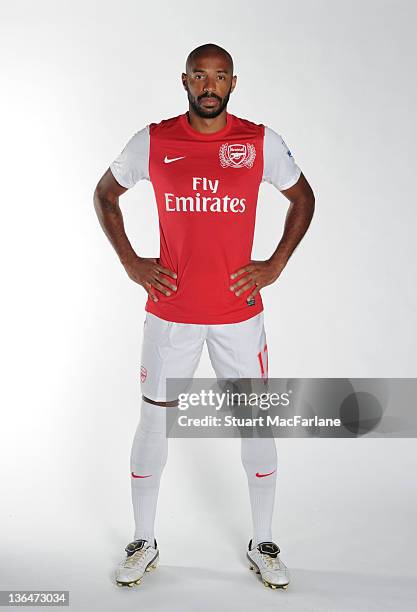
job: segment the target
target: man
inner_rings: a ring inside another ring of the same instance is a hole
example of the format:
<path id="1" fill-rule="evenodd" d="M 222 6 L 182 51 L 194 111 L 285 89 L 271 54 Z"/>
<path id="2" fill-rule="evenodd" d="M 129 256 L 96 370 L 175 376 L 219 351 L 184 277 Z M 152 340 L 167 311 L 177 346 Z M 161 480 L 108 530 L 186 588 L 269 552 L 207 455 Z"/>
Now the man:
<path id="1" fill-rule="evenodd" d="M 134 540 L 126 546 L 127 555 L 116 569 L 116 583 L 129 586 L 139 583 L 146 570 L 156 567 L 159 555 L 154 533 L 154 524 L 160 478 L 167 459 L 166 411 L 178 401 L 166 396 L 166 378 L 192 378 L 198 365 L 203 346 L 207 342 L 210 359 L 218 378 L 268 378 L 267 346 L 260 289 L 276 281 L 309 226 L 314 211 L 314 198 L 311 188 L 281 137 L 271 129 L 227 113 L 227 104 L 237 82 L 230 53 L 215 44 L 205 44 L 193 50 L 188 57 L 182 79 L 189 101 L 188 112 L 146 127 L 135 133 L 98 183 L 94 195 L 95 208 L 102 226 L 130 278 L 144 287 L 148 294 L 141 360 L 141 386 L 143 394 L 140 419 L 131 450 L 130 473 L 135 525 Z M 277 456 L 274 438 L 241 438 L 241 457 L 247 475 L 252 514 L 253 530 L 247 553 L 251 569 L 261 574 L 264 584 L 273 588 L 286 587 L 289 582 L 289 572 L 279 557 L 280 548 L 272 539 L 271 527 L 276 483 Z M 141 179 L 152 181 L 158 207 L 160 236 L 160 258 L 144 258 L 137 255 L 126 236 L 118 198 Z M 265 261 L 251 261 L 258 190 L 262 180 L 274 184 L 290 201 L 283 235 L 274 253 Z"/>

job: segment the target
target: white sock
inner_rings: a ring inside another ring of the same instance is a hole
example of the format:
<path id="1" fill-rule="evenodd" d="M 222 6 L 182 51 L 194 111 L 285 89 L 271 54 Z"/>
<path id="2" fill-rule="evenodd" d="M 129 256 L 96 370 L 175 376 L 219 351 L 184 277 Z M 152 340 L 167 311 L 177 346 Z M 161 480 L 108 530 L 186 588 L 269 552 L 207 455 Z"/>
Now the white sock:
<path id="1" fill-rule="evenodd" d="M 168 451 L 168 441 L 166 437 L 166 406 L 155 405 L 142 400 L 140 420 L 134 438 L 131 453 L 130 463 L 131 473 L 131 490 L 135 524 L 135 530 L 134 539 L 145 539 L 154 547 L 154 525 L 161 474 L 166 463 Z"/>
<path id="2" fill-rule="evenodd" d="M 241 456 L 243 465 L 247 474 L 251 506 L 253 527 L 252 548 L 265 541 L 272 541 L 272 520 L 276 487 L 277 467 L 277 456 L 275 438 L 241 438 Z"/>

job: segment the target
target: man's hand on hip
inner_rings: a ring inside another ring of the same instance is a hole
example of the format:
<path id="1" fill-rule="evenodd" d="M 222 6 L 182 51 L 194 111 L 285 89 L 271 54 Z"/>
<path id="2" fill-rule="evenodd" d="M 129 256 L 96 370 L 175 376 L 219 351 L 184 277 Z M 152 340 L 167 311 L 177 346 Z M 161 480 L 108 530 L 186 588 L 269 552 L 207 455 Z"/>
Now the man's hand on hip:
<path id="1" fill-rule="evenodd" d="M 137 256 L 124 264 L 125 270 L 130 278 L 137 283 L 143 286 L 153 301 L 158 301 L 158 298 L 154 291 L 156 290 L 168 296 L 172 294 L 170 290 L 177 291 L 177 286 L 168 280 L 164 275 L 176 279 L 178 274 L 160 265 L 157 258 L 146 258 Z"/>
<path id="2" fill-rule="evenodd" d="M 250 294 L 247 298 L 248 301 L 257 294 L 260 289 L 275 282 L 285 266 L 284 262 L 280 263 L 272 260 L 261 261 L 251 260 L 250 264 L 246 265 L 230 275 L 231 280 L 242 277 L 230 286 L 230 290 L 234 291 L 235 295 L 239 296 L 246 291 L 253 288 Z"/>

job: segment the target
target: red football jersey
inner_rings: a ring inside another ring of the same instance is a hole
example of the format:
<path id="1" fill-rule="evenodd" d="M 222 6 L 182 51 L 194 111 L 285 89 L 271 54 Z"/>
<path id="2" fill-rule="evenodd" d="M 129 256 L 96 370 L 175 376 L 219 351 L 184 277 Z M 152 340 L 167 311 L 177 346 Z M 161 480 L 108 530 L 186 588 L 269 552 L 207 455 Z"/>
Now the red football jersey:
<path id="1" fill-rule="evenodd" d="M 202 324 L 216 324 L 235 323 L 249 319 L 263 310 L 262 300 L 259 292 L 251 305 L 247 301 L 251 288 L 238 297 L 229 287 L 237 281 L 229 275 L 250 262 L 254 232 L 259 186 L 264 179 L 283 191 L 297 182 L 301 172 L 281 136 L 265 126 L 226 113 L 226 126 L 215 133 L 205 134 L 197 131 L 189 125 L 187 112 L 179 116 L 151 124 L 135 134 L 110 167 L 115 178 L 123 187 L 131 188 L 139 179 L 148 179 L 152 182 L 158 209 L 160 237 L 160 264 L 177 273 L 176 288 L 169 297 L 156 290 L 157 302 L 148 297 L 145 309 L 159 317 L 172 322 Z"/>

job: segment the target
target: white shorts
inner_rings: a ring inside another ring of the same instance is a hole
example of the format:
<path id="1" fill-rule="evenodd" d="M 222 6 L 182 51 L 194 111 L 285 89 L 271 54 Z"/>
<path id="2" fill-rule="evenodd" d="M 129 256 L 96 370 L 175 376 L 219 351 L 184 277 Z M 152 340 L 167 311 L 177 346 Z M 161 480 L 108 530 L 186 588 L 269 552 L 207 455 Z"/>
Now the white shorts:
<path id="1" fill-rule="evenodd" d="M 227 324 L 194 324 L 169 322 L 146 311 L 141 358 L 141 391 L 144 396 L 154 401 L 168 401 L 175 398 L 166 398 L 166 378 L 192 379 L 199 363 L 204 344 L 207 341 L 209 357 L 217 378 L 223 379 L 254 378 L 268 379 L 268 360 L 266 334 L 264 327 L 264 311 L 243 322 Z"/>

